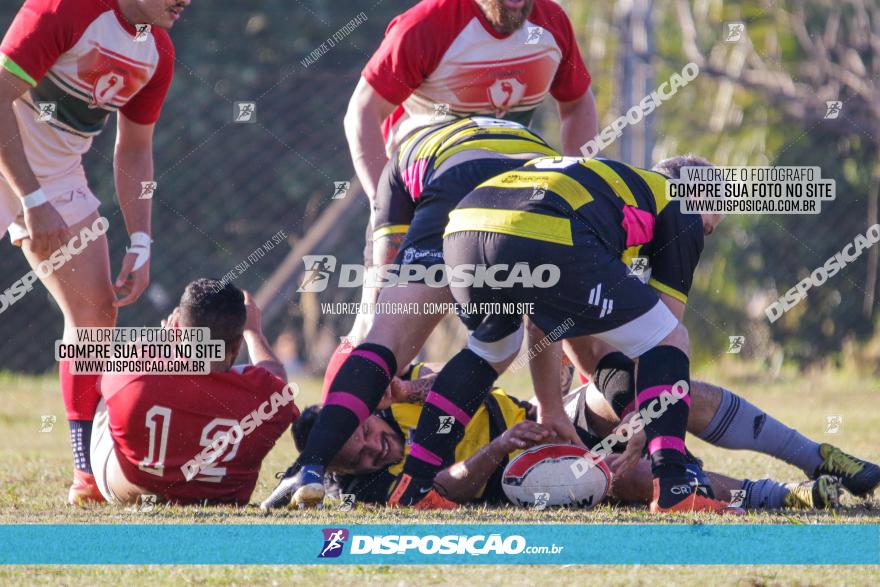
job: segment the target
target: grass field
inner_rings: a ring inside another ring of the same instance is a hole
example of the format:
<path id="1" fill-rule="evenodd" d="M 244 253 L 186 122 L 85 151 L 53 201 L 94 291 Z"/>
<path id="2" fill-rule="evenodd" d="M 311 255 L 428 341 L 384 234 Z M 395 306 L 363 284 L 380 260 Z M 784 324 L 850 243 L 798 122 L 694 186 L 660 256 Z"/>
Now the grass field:
<path id="1" fill-rule="evenodd" d="M 362 507 L 348 513 L 328 507 L 320 512 L 287 512 L 264 518 L 254 505 L 244 509 L 159 506 L 150 512 L 115 510 L 105 506 L 75 511 L 64 504 L 71 469 L 66 425 L 55 378 L 0 375 L 0 427 L 5 441 L 0 445 L 0 517 L 3 523 L 257 523 L 287 524 L 306 523 L 359 523 L 476 522 L 513 523 L 546 521 L 583 524 L 660 523 L 880 523 L 880 500 L 858 501 L 848 498 L 839 512 L 752 514 L 744 517 L 686 516 L 651 516 L 641 509 L 600 507 L 588 512 L 471 508 L 461 511 L 430 514 Z M 877 573 L 856 567 L 806 567 L 770 566 L 738 567 L 664 567 L 639 565 L 630 567 L 518 566 L 513 573 L 498 567 L 388 567 L 230 567 L 191 566 L 135 568 L 131 567 L 0 567 L 0 581 L 4 584 L 105 584 L 122 580 L 127 584 L 283 584 L 299 578 L 317 582 L 440 585 L 471 583 L 486 585 L 524 585 L 552 581 L 598 583 L 612 585 L 671 584 L 754 585 L 796 584 L 803 585 L 876 585 Z M 694 375 L 726 385 L 814 439 L 829 442 L 864 458 L 880 462 L 880 381 L 836 372 L 801 374 L 785 372 L 771 382 L 756 368 L 733 363 Z M 690 437 L 688 446 L 705 460 L 705 468 L 735 476 L 800 480 L 800 471 L 760 454 L 718 450 Z M 285 435 L 265 462 L 254 500 L 265 496 L 275 484 L 274 473 L 285 468 L 295 455 L 292 439 Z M 297 379 L 302 391 L 296 402 L 303 408 L 317 400 L 319 381 Z M 527 377 L 521 373 L 501 380 L 511 394 L 527 397 Z M 839 433 L 825 433 L 826 416 L 843 416 Z M 58 421 L 51 432 L 40 432 L 42 415 L 55 415 Z"/>

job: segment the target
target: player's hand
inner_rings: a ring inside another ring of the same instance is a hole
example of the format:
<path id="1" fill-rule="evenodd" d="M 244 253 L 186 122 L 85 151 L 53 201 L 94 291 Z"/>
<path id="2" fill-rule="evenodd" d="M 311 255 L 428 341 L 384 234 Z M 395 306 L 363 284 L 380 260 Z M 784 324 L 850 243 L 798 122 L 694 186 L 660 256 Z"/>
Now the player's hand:
<path id="1" fill-rule="evenodd" d="M 69 228 L 63 218 L 50 202 L 46 202 L 38 206 L 24 209 L 24 220 L 31 242 L 32 249 L 38 254 L 44 257 L 49 255 L 68 241 L 69 237 Z"/>
<path id="2" fill-rule="evenodd" d="M 149 285 L 150 277 L 150 263 L 148 260 L 140 269 L 134 270 L 134 266 L 137 259 L 137 253 L 130 252 L 125 255 L 123 260 L 122 267 L 114 283 L 114 290 L 117 297 L 115 304 L 116 307 L 122 307 L 134 303 Z"/>
<path id="3" fill-rule="evenodd" d="M 246 311 L 246 320 L 244 328 L 245 331 L 252 331 L 258 333 L 262 332 L 261 310 L 254 300 L 252 295 L 247 291 L 244 291 L 244 299 Z"/>
<path id="4" fill-rule="evenodd" d="M 498 446 L 500 453 L 507 454 L 516 450 L 520 450 L 530 448 L 549 441 L 553 435 L 549 429 L 540 423 L 529 421 L 524 421 L 515 425 L 507 430 L 493 442 Z"/>
<path id="5" fill-rule="evenodd" d="M 564 443 L 568 442 L 577 445 L 584 446 L 571 420 L 563 410 L 543 411 L 539 409 L 538 422 L 546 427 L 553 435 L 555 441 Z"/>
<path id="6" fill-rule="evenodd" d="M 164 328 L 171 329 L 175 329 L 179 328 L 179 317 L 180 309 L 177 305 L 172 311 L 166 319 L 162 320 L 160 324 Z"/>
<path id="7" fill-rule="evenodd" d="M 405 380 L 395 376 L 389 387 L 392 401 L 396 403 L 409 403 L 420 404 L 424 402 L 433 385 L 437 378 L 438 373 L 431 373 L 413 380 Z"/>
<path id="8" fill-rule="evenodd" d="M 607 461 L 609 466 L 615 475 L 622 475 L 637 465 L 640 460 L 646 441 L 646 436 L 644 431 L 640 431 L 628 440 L 623 454 L 609 455 Z"/>

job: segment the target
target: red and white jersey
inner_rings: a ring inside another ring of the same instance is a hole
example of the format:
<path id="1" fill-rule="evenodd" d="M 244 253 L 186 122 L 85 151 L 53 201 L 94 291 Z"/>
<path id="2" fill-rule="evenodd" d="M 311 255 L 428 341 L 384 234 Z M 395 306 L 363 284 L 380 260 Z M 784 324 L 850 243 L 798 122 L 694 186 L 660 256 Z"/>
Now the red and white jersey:
<path id="1" fill-rule="evenodd" d="M 124 475 L 130 482 L 174 502 L 184 504 L 205 502 L 247 504 L 257 482 L 262 461 L 277 441 L 299 415 L 290 390 L 284 390 L 285 383 L 261 367 L 248 366 L 244 368 L 198 376 L 150 375 L 104 375 L 100 386 L 106 403 L 117 458 Z M 230 432 L 237 424 L 244 431 L 240 441 L 230 443 L 217 456 L 209 447 L 219 436 L 228 434 L 230 439 L 236 439 Z M 184 474 L 183 468 L 199 455 L 208 455 L 195 476 Z"/>
<path id="2" fill-rule="evenodd" d="M 109 115 L 118 111 L 133 122 L 146 125 L 156 123 L 173 76 L 174 50 L 167 31 L 154 27 L 148 30 L 128 23 L 121 14 L 116 0 L 26 0 L 0 44 L 0 65 L 30 84 L 32 88 L 14 103 L 28 161 L 44 189 L 55 193 L 84 186 L 80 156 L 90 148 L 92 138 L 102 130 Z"/>
<path id="3" fill-rule="evenodd" d="M 572 101 L 584 95 L 590 86 L 590 77 L 577 46 L 570 21 L 562 9 L 552 0 L 535 0 L 532 13 L 521 28 L 509 35 L 499 34 L 487 20 L 474 0 L 425 0 L 392 20 L 381 45 L 362 72 L 364 78 L 385 99 L 400 106 L 385 122 L 383 130 L 389 156 L 407 134 L 419 127 L 473 114 L 503 117 L 528 125 L 534 111 L 548 93 L 561 102 Z"/>

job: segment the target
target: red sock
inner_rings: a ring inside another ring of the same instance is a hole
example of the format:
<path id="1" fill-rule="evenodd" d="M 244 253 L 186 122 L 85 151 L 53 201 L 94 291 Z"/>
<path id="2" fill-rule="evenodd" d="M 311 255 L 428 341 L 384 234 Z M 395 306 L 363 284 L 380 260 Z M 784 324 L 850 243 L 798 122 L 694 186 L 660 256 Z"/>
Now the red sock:
<path id="1" fill-rule="evenodd" d="M 71 373 L 70 361 L 60 361 L 59 366 L 60 385 L 66 412 L 67 420 L 92 421 L 98 404 L 101 398 L 99 386 L 100 375 L 84 375 Z"/>
<path id="2" fill-rule="evenodd" d="M 325 404 L 333 380 L 344 362 L 348 358 L 354 347 L 347 338 L 343 338 L 342 341 L 334 351 L 329 360 L 327 368 L 324 377 L 322 391 L 322 397 L 321 402 Z"/>

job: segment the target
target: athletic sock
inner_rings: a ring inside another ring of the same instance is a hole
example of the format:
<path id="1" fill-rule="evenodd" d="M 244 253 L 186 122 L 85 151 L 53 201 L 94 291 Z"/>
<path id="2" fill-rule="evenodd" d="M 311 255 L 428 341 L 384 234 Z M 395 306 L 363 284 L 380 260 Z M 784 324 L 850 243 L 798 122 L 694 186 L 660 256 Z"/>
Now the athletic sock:
<path id="1" fill-rule="evenodd" d="M 639 358 L 637 377 L 638 395 L 637 399 L 639 410 L 644 410 L 650 418 L 645 427 L 648 450 L 651 457 L 653 476 L 661 480 L 660 507 L 668 507 L 672 504 L 664 502 L 671 500 L 675 504 L 679 497 L 671 495 L 667 489 L 687 479 L 686 468 L 687 461 L 684 438 L 686 432 L 690 401 L 689 390 L 689 360 L 686 354 L 673 346 L 659 346 L 648 351 Z M 687 384 L 687 389 L 676 386 L 675 393 L 685 395 L 678 400 L 673 393 L 673 388 L 680 380 Z"/>
<path id="2" fill-rule="evenodd" d="M 595 385 L 603 395 L 618 417 L 622 418 L 635 409 L 635 362 L 624 354 L 618 351 L 606 355 L 598 362 L 594 379 Z"/>
<path id="3" fill-rule="evenodd" d="M 60 386 L 66 414 L 70 429 L 71 443 L 75 468 L 91 474 L 90 455 L 90 441 L 92 424 L 97 406 L 101 398 L 99 383 L 101 375 L 77 374 L 71 373 L 71 361 L 59 361 L 59 374 Z"/>
<path id="4" fill-rule="evenodd" d="M 73 454 L 74 464 L 75 469 L 91 474 L 92 472 L 90 461 L 90 443 L 93 420 L 68 420 L 70 432 L 70 442 Z"/>
<path id="5" fill-rule="evenodd" d="M 751 481 L 746 478 L 743 482 L 742 489 L 745 490 L 745 497 L 743 501 L 743 507 L 746 509 L 780 509 L 784 507 L 785 503 L 785 498 L 789 492 L 785 485 L 777 482 L 771 479 L 764 479 L 756 481 Z"/>
<path id="6" fill-rule="evenodd" d="M 344 338 L 334 351 L 329 360 L 324 376 L 322 388 L 322 394 L 321 403 L 326 402 L 332 384 L 341 367 L 354 349 L 354 345 L 352 345 L 348 338 Z"/>
<path id="7" fill-rule="evenodd" d="M 774 457 L 799 468 L 810 478 L 814 477 L 817 468 L 822 464 L 823 460 L 819 452 L 819 445 L 793 429 L 783 424 L 744 399 L 723 388 L 721 402 L 712 420 L 699 437 L 713 445 L 728 449 L 757 451 Z"/>
<path id="8" fill-rule="evenodd" d="M 305 447 L 297 461 L 300 466 L 309 465 L 326 466 L 336 455 L 362 422 L 375 410 L 397 369 L 395 356 L 391 350 L 381 345 L 370 343 L 364 343 L 355 348 L 350 354 L 333 380 L 330 391 L 311 432 Z"/>
<path id="9" fill-rule="evenodd" d="M 452 464 L 455 448 L 463 437 L 465 428 L 490 391 L 498 375 L 489 363 L 468 349 L 464 349 L 449 361 L 440 372 L 427 397 L 414 433 L 412 446 L 403 468 L 404 473 L 421 480 L 432 480 L 439 471 Z"/>

